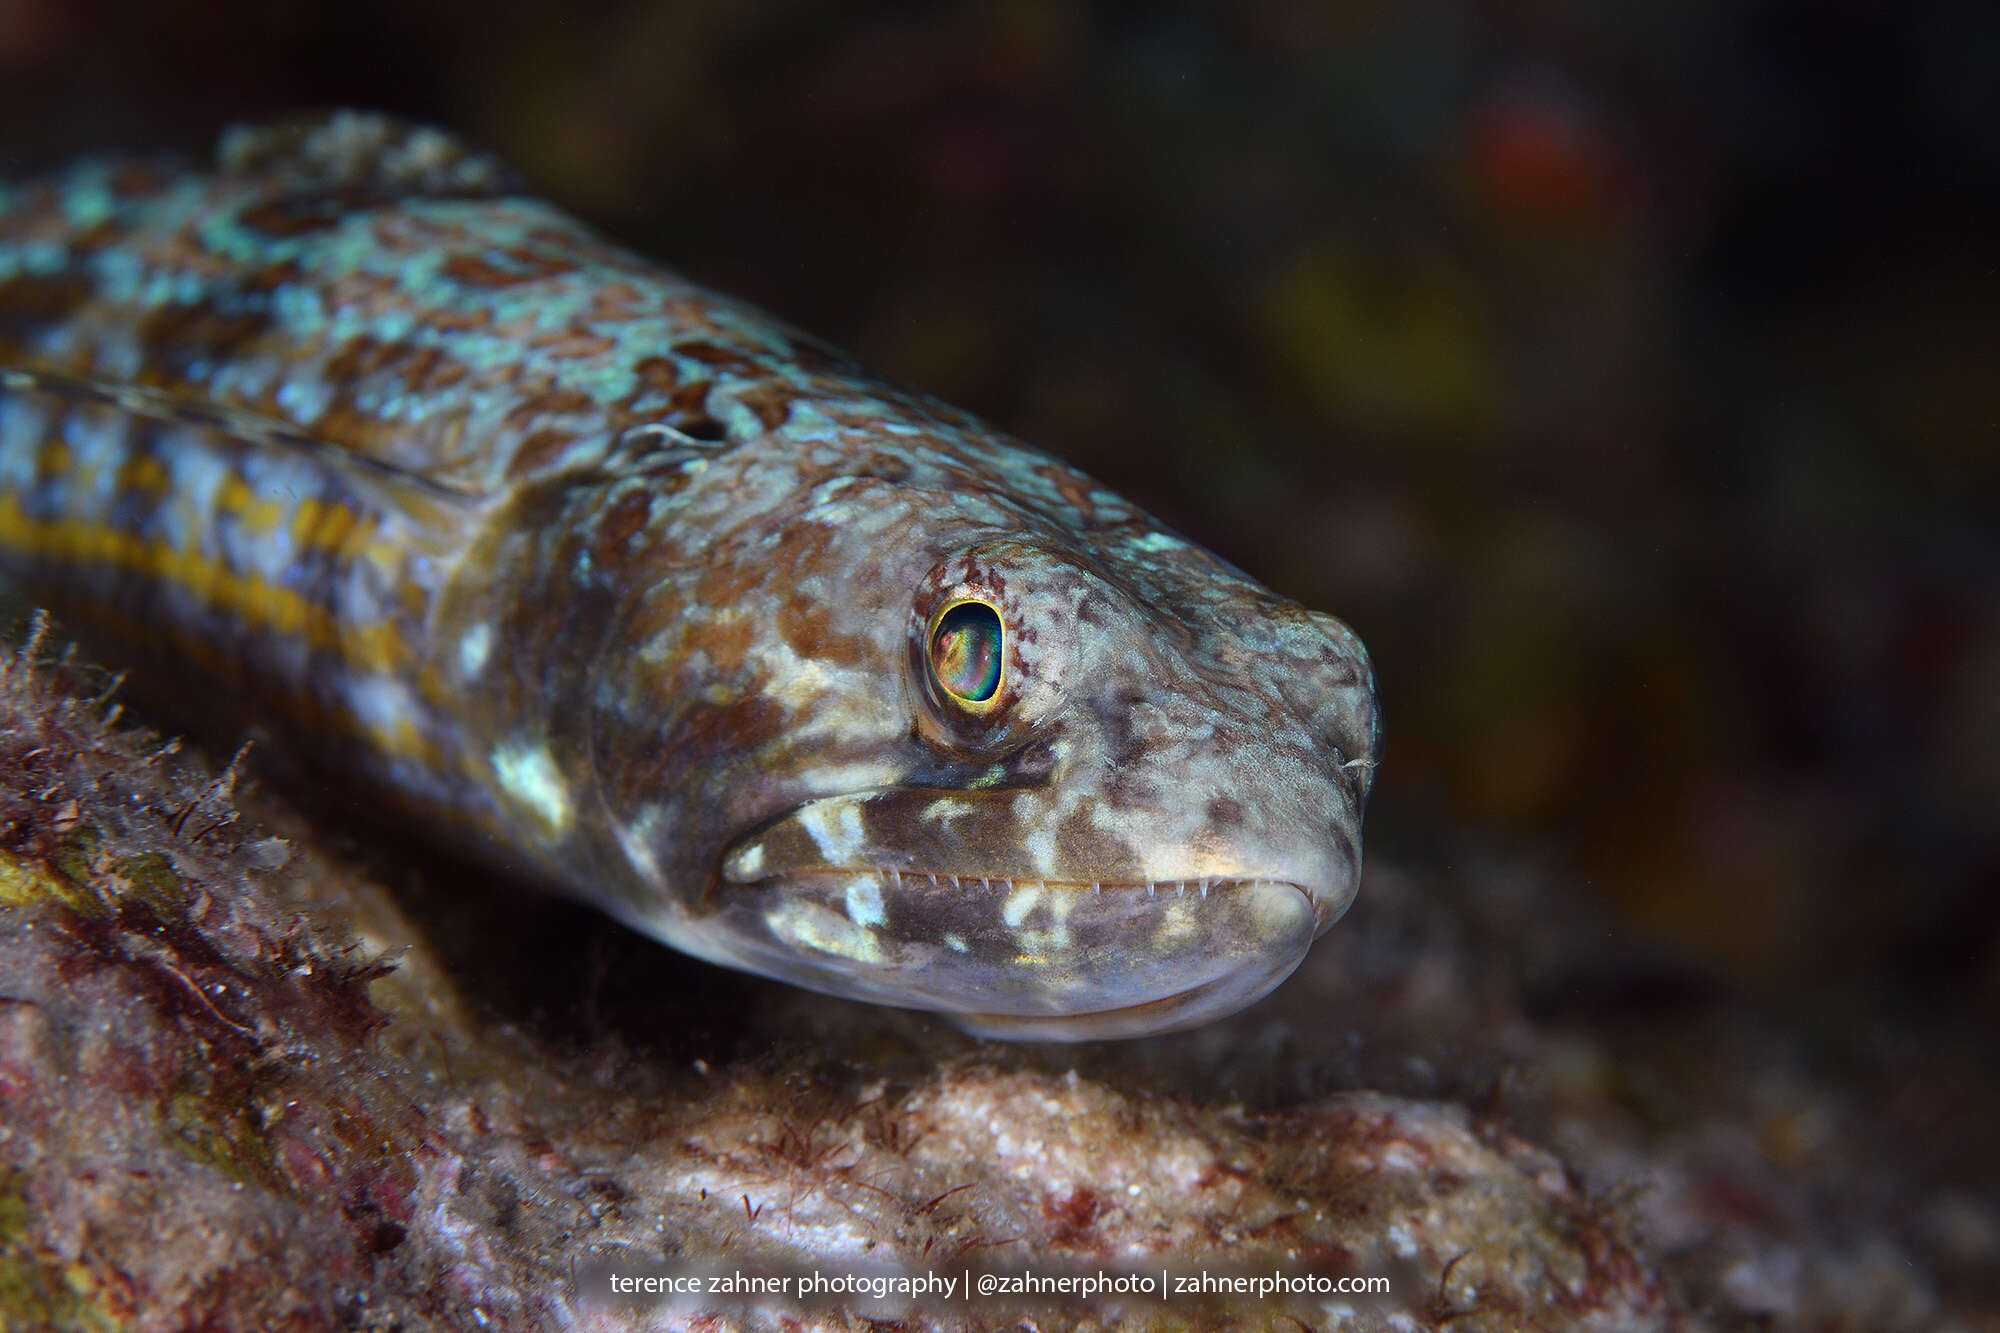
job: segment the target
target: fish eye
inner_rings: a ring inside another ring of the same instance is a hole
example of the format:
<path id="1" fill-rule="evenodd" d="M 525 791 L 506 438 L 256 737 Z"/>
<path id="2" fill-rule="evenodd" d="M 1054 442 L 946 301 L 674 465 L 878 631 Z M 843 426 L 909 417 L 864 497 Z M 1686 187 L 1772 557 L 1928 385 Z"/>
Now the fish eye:
<path id="1" fill-rule="evenodd" d="M 983 601 L 960 601 L 948 607 L 937 618 L 930 634 L 928 664 L 935 682 L 953 702 L 966 705 L 988 705 L 999 693 L 1004 661 L 1004 628 L 997 609 Z"/>

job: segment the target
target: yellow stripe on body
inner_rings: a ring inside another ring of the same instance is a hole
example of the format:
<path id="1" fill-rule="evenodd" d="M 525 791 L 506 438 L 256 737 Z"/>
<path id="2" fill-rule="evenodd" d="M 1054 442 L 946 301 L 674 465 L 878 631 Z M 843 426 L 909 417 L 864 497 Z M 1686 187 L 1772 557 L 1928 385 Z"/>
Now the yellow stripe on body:
<path id="1" fill-rule="evenodd" d="M 406 634 L 404 615 L 423 620 L 431 594 L 412 580 L 413 561 L 449 559 L 458 549 L 462 513 L 419 492 L 393 496 L 401 523 L 366 504 L 266 492 L 228 465 L 205 499 L 176 494 L 176 469 L 157 452 L 129 452 L 114 462 L 92 467 L 69 440 L 45 437 L 32 451 L 32 479 L 80 496 L 111 480 L 117 497 L 155 510 L 172 505 L 182 533 L 220 532 L 258 550 L 283 541 L 294 559 L 317 557 L 344 579 L 362 570 L 390 595 L 384 600 L 361 599 L 368 618 L 343 616 L 280 582 L 203 553 L 201 538 L 143 537 L 95 517 L 34 515 L 19 494 L 0 494 L 0 549 L 10 549 L 51 572 L 110 570 L 180 593 L 257 637 L 336 659 L 340 668 L 317 680 L 249 680 L 250 662 L 189 619 L 147 616 L 143 620 L 90 598 L 69 598 L 70 610 L 137 644 L 164 634 L 195 667 L 271 689 L 301 725 L 345 734 L 386 758 L 416 762 L 435 774 L 458 770 L 420 716 L 406 708 L 382 705 L 381 685 L 407 686 L 411 698 L 435 707 L 437 691 L 420 683 L 418 652 Z"/>
<path id="2" fill-rule="evenodd" d="M 284 692 L 274 695 L 284 703 L 294 724 L 310 729 L 324 730 L 367 743 L 374 751 L 389 758 L 413 761 L 438 774 L 449 771 L 444 752 L 407 717 L 398 718 L 392 728 L 371 725 L 339 699 L 318 699 L 309 693 Z M 243 662 L 200 635 L 194 627 L 177 621 L 152 624 L 102 603 L 88 601 L 65 613 L 129 643 L 146 643 L 154 634 L 164 634 L 193 666 L 227 680 L 267 688 L 268 682 L 255 679 Z M 8 545 L 4 532 L 0 532 L 0 545 Z"/>
<path id="3" fill-rule="evenodd" d="M 170 491 L 172 483 L 167 469 L 157 458 L 144 453 L 134 455 L 119 470 L 116 477 L 116 488 L 121 492 L 137 493 L 155 501 Z"/>
<path id="4" fill-rule="evenodd" d="M 311 650 L 333 654 L 359 671 L 397 674 L 412 665 L 413 655 L 397 627 L 388 621 L 350 627 L 297 592 L 253 575 L 243 575 L 204 555 L 75 518 L 39 519 L 28 516 L 15 495 L 0 495 L 0 544 L 44 560 L 67 560 L 101 564 L 185 589 L 209 606 L 232 615 L 251 630 L 289 639 L 302 639 Z M 357 527 L 350 511 L 344 531 Z"/>
<path id="5" fill-rule="evenodd" d="M 35 476 L 37 481 L 47 481 L 70 474 L 74 466 L 73 455 L 68 446 L 60 441 L 50 441 L 37 452 L 35 459 Z"/>
<path id="6" fill-rule="evenodd" d="M 215 506 L 217 513 L 233 517 L 246 532 L 255 536 L 263 536 L 275 531 L 283 518 L 284 504 L 278 499 L 258 500 L 245 481 L 232 472 L 225 480 L 216 497 Z"/>

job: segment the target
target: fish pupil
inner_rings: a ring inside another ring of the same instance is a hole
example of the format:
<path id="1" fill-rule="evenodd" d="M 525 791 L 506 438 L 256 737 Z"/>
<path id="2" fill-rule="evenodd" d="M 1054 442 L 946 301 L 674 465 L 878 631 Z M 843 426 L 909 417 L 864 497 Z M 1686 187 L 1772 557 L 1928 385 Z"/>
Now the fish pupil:
<path id="1" fill-rule="evenodd" d="M 974 703 L 988 702 L 998 691 L 1002 671 L 1004 634 L 1000 617 L 993 607 L 981 602 L 963 602 L 952 606 L 940 617 L 933 632 L 930 655 L 932 670 L 941 688 L 958 700 Z"/>

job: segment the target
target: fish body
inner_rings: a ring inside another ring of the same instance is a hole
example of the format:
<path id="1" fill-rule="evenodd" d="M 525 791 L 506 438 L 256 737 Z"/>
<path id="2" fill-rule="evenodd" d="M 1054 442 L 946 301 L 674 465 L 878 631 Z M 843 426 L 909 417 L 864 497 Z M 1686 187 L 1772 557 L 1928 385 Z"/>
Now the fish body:
<path id="1" fill-rule="evenodd" d="M 1046 1039 L 1134 1035 L 1197 1023 L 1247 1004 L 1280 982 L 1353 898 L 1376 739 L 1375 687 L 1364 648 L 1343 623 L 1277 596 L 1071 468 L 935 401 L 881 384 L 818 342 L 599 239 L 439 131 L 345 113 L 230 133 L 209 174 L 109 159 L 0 191 L 0 569 L 25 590 L 146 661 L 176 661 L 302 752 L 371 784 L 415 819 L 700 957 L 843 996 L 936 1011 L 977 1032 Z"/>

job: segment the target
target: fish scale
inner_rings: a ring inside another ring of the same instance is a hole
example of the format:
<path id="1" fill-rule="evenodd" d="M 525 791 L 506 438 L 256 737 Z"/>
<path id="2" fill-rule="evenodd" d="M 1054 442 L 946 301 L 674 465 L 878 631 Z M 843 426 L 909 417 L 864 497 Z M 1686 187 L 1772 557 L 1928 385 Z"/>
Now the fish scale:
<path id="1" fill-rule="evenodd" d="M 1250 1002 L 1281 981 L 1354 896 L 1360 865 L 1360 819 L 1377 753 L 1375 685 L 1362 644 L 1343 623 L 1277 596 L 1075 470 L 945 405 L 871 379 L 825 345 L 601 240 L 442 132 L 360 112 L 231 131 L 206 174 L 134 159 L 84 162 L 49 180 L 0 189 L 0 565 L 17 584 L 101 636 L 107 651 L 243 681 L 235 710 L 318 764 L 346 769 L 409 816 L 700 957 L 844 996 L 935 1010 L 976 1031 L 1027 1038 L 1137 1035 L 1202 1021 Z M 953 690 L 979 662 L 977 698 Z"/>

